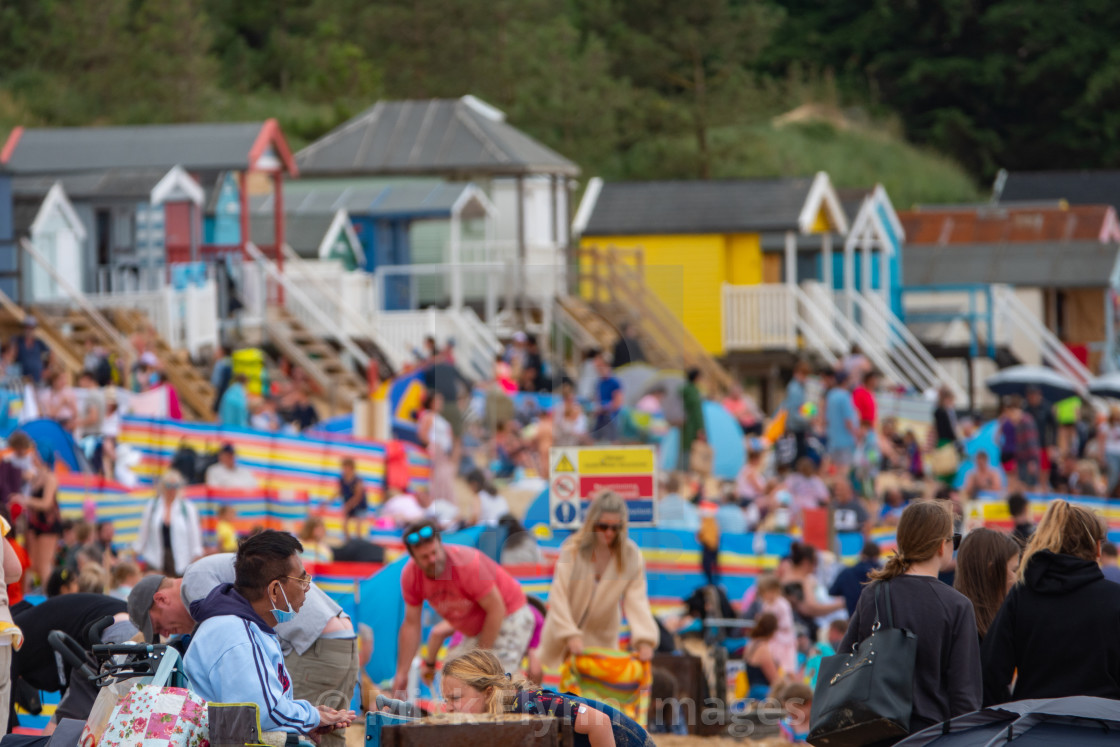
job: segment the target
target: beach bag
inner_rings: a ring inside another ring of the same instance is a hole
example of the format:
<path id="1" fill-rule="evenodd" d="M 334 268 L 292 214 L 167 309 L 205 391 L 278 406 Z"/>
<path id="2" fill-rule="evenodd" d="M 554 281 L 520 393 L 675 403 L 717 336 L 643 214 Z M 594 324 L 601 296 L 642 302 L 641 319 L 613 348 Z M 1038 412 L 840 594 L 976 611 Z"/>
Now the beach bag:
<path id="1" fill-rule="evenodd" d="M 952 476 L 956 474 L 960 465 L 960 457 L 955 443 L 949 443 L 935 449 L 931 454 L 929 461 L 931 467 L 932 473 L 935 477 Z"/>
<path id="2" fill-rule="evenodd" d="M 647 721 L 649 706 L 649 696 L 652 679 L 650 663 L 639 660 L 629 652 L 594 647 L 584 649 L 580 655 L 570 657 L 561 665 L 560 680 L 561 691 L 612 706 L 644 727 Z"/>
<path id="3" fill-rule="evenodd" d="M 903 737 L 909 733 L 912 708 L 914 675 L 917 650 L 917 637 L 913 632 L 893 627 L 889 582 L 875 582 L 875 619 L 869 636 L 854 647 L 854 652 L 825 657 L 821 661 L 811 709 L 809 743 L 815 747 L 855 747 Z M 885 604 L 886 628 L 880 625 L 880 596 Z"/>
<path id="4" fill-rule="evenodd" d="M 181 670 L 181 661 L 177 652 L 172 649 L 167 649 L 154 676 L 149 684 L 137 684 L 130 688 L 113 710 L 101 738 L 96 744 L 100 747 L 209 747 L 209 726 L 207 704 L 204 700 L 184 687 L 169 686 L 177 667 Z M 81 745 L 87 745 L 84 729 Z"/>

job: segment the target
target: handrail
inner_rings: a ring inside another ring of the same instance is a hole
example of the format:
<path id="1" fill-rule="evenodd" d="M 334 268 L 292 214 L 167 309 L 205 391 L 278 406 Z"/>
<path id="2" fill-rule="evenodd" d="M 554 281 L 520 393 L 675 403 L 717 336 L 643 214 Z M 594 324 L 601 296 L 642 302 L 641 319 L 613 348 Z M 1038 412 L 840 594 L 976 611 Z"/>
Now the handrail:
<path id="1" fill-rule="evenodd" d="M 20 238 L 20 246 L 40 267 L 44 269 L 71 299 L 101 330 L 114 345 L 132 358 L 136 358 L 136 352 L 130 341 L 116 330 L 100 312 L 97 308 L 89 302 L 81 291 L 77 289 L 50 264 L 26 238 Z"/>
<path id="2" fill-rule="evenodd" d="M 932 355 L 910 330 L 894 313 L 880 296 L 872 294 L 863 296 L 863 300 L 868 302 L 871 308 L 887 321 L 889 330 L 905 343 L 906 349 L 925 366 L 933 386 L 944 385 L 949 387 L 957 401 L 964 402 L 968 397 L 960 384 Z"/>
<path id="3" fill-rule="evenodd" d="M 1043 358 L 1074 380 L 1083 389 L 1093 379 L 1092 374 L 1044 324 L 1022 302 L 1009 287 L 1000 285 L 993 288 L 1001 313 L 996 316 L 1006 316 L 1010 322 L 1033 338 L 1038 345 Z"/>
<path id="4" fill-rule="evenodd" d="M 390 361 L 391 365 L 396 371 L 400 371 L 405 363 L 405 359 L 385 341 L 379 331 L 375 320 L 363 318 L 351 308 L 338 301 L 337 291 L 333 289 L 318 275 L 305 267 L 306 261 L 295 252 L 290 245 L 285 243 L 281 248 L 285 257 L 285 274 L 290 270 L 297 271 L 301 278 L 314 285 L 321 295 L 331 303 L 331 311 L 337 314 L 344 323 L 340 328 L 344 331 L 347 327 L 364 332 Z M 336 329 L 339 325 L 335 324 L 327 329 Z M 340 339 L 346 335 L 339 334 Z M 363 367 L 369 367 L 366 362 Z"/>
<path id="5" fill-rule="evenodd" d="M 263 268 L 266 273 L 273 281 L 278 283 L 312 318 L 326 330 L 337 329 L 337 322 L 333 320 L 311 301 L 301 288 L 278 270 L 274 263 L 264 255 L 254 243 L 248 242 L 245 246 L 246 253 Z M 370 356 L 345 335 L 339 335 L 338 339 L 343 348 L 355 359 L 364 370 L 368 370 L 371 362 Z"/>
<path id="6" fill-rule="evenodd" d="M 881 346 L 876 344 L 858 327 L 839 311 L 832 299 L 822 293 L 823 287 L 818 283 L 805 283 L 816 292 L 809 294 L 803 289 L 799 289 L 809 302 L 814 312 L 827 319 L 835 321 L 848 341 L 856 343 L 886 377 L 901 385 L 911 380 L 897 369 L 890 359 L 885 355 Z"/>
<path id="7" fill-rule="evenodd" d="M 643 325 L 645 332 L 667 350 L 677 349 L 686 365 L 698 367 L 721 388 L 726 389 L 732 382 L 730 376 L 709 355 L 684 324 L 653 296 L 653 303 L 640 271 L 623 261 L 623 257 L 632 257 L 636 265 L 640 265 L 645 257 L 639 249 L 609 248 L 605 250 L 589 247 L 576 250 L 576 260 L 590 259 L 588 273 L 581 271 L 576 274 L 579 282 L 590 281 L 592 285 L 592 299 L 597 303 L 600 299 L 600 290 L 607 290 L 617 299 L 636 310 L 640 319 L 649 319 L 655 323 Z"/>
<path id="8" fill-rule="evenodd" d="M 847 291 L 847 297 L 859 310 L 865 321 L 860 326 L 867 327 L 867 320 L 881 327 L 885 339 L 880 343 L 885 355 L 889 356 L 908 377 L 918 392 L 924 392 L 939 387 L 938 379 L 926 363 L 911 350 L 910 346 L 892 325 L 891 320 L 882 310 L 871 303 L 867 294 L 855 291 Z M 878 298 L 872 294 L 870 298 Z"/>

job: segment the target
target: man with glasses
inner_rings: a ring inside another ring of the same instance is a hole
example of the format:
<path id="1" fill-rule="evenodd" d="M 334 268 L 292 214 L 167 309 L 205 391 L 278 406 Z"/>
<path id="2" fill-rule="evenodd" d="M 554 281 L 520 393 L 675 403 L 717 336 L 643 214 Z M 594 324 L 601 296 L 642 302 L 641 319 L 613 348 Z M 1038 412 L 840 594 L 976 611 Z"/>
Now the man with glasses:
<path id="1" fill-rule="evenodd" d="M 515 674 L 519 671 L 536 623 L 523 591 L 515 578 L 475 548 L 442 544 L 438 527 L 431 519 L 410 524 L 404 531 L 403 539 L 410 556 L 401 574 L 402 595 L 406 604 L 405 618 L 398 638 L 398 661 L 393 686 L 396 697 L 404 696 L 410 667 L 421 643 L 421 610 L 425 601 L 464 638 L 451 652 L 455 654 L 475 649 L 492 649 L 508 672 Z M 426 676 L 435 673 L 437 651 L 429 651 L 421 674 Z"/>
<path id="2" fill-rule="evenodd" d="M 347 727 L 356 715 L 348 709 L 340 710 L 294 698 L 293 680 L 285 667 L 280 644 L 273 626 L 283 622 L 290 622 L 303 605 L 313 580 L 303 567 L 300 555 L 303 546 L 289 533 L 264 530 L 241 544 L 235 559 L 235 583 L 218 585 L 204 600 L 192 602 L 190 611 L 199 624 L 183 662 L 194 692 L 207 701 L 230 703 L 253 703 L 258 706 L 261 726 L 264 730 L 323 735 Z"/>
<path id="3" fill-rule="evenodd" d="M 329 705 L 340 709 L 348 707 L 347 694 L 353 692 L 358 676 L 357 637 L 350 618 L 320 589 L 313 584 L 307 589 L 304 604 L 291 621 L 278 623 L 274 628 L 279 638 L 286 668 L 292 679 L 296 698 Z M 205 557 L 188 566 L 182 579 L 147 576 L 132 589 L 128 602 L 129 616 L 150 643 L 157 634 L 165 637 L 190 634 L 197 626 L 189 608 L 191 604 L 206 599 L 216 587 L 236 582 L 235 553 L 224 553 Z M 326 734 L 321 741 L 322 747 L 343 747 L 345 740 L 338 734 Z"/>

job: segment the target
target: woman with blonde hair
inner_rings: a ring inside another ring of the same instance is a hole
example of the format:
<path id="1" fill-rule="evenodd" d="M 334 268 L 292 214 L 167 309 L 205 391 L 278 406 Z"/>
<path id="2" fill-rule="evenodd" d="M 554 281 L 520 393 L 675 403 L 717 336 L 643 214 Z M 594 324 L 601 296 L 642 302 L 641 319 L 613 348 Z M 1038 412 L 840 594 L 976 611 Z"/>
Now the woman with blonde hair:
<path id="1" fill-rule="evenodd" d="M 627 507 L 624 500 L 609 490 L 592 500 L 581 528 L 563 543 L 548 596 L 549 608 L 542 634 L 542 662 L 545 667 L 556 668 L 569 655 L 579 655 L 585 646 L 617 649 L 620 626 L 620 605 L 631 628 L 631 645 L 641 660 L 649 661 L 659 640 L 659 630 L 650 609 L 643 557 L 638 547 L 627 535 Z"/>
<path id="2" fill-rule="evenodd" d="M 973 607 L 967 598 L 938 579 L 938 574 L 952 559 L 956 538 L 953 532 L 953 517 L 946 501 L 926 500 L 912 503 L 902 512 L 897 529 L 897 552 L 886 561 L 885 567 L 869 575 L 873 582 L 864 587 L 846 634 L 837 648 L 837 652 L 850 652 L 854 645 L 870 636 L 876 623 L 876 592 L 884 585 L 888 586 L 890 607 L 894 626 L 914 633 L 917 639 L 912 708 L 909 727 L 911 733 L 979 708 L 982 690 L 979 663 L 979 644 Z"/>
<path id="3" fill-rule="evenodd" d="M 1022 547 L 1011 535 L 985 528 L 979 528 L 970 532 L 960 544 L 953 587 L 973 603 L 979 638 L 983 640 L 1003 601 L 1017 579 Z"/>
<path id="4" fill-rule="evenodd" d="M 1120 585 L 1106 580 L 1098 564 L 1106 534 L 1103 521 L 1089 510 L 1057 498 L 1051 502 L 1024 551 L 1016 583 L 1009 592 L 983 642 L 981 657 L 983 666 L 985 703 L 995 704 L 1009 701 L 1082 695 L 1120 700 Z M 1013 697 L 1010 685 L 1017 669 Z"/>
<path id="5" fill-rule="evenodd" d="M 543 716 L 553 716 L 571 723 L 575 747 L 656 747 L 645 729 L 624 714 L 605 704 L 572 695 L 561 695 L 504 672 L 501 662 L 491 651 L 474 650 L 448 660 L 442 669 L 441 692 L 450 712 L 469 714 L 503 714 L 514 713 Z"/>

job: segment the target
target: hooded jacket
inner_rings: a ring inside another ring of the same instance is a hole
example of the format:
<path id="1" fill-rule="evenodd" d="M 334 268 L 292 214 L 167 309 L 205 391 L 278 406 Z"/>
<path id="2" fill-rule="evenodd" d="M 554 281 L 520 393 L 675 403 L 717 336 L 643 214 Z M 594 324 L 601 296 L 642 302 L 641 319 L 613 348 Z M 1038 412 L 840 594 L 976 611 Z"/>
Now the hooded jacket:
<path id="1" fill-rule="evenodd" d="M 286 670 L 279 641 L 274 630 L 256 612 L 248 601 L 228 583 L 214 589 L 204 600 L 197 600 L 190 605 L 190 614 L 199 624 L 185 657 L 185 669 L 193 690 L 207 701 L 226 703 L 254 703 L 258 705 L 262 729 L 307 733 L 320 725 L 320 713 L 309 701 L 293 699 L 291 680 Z"/>
<path id="2" fill-rule="evenodd" d="M 1081 695 L 1120 699 L 1120 585 L 1107 581 L 1096 563 L 1069 555 L 1040 551 L 1032 556 L 1025 571 L 1023 583 L 1017 583 L 1007 596 L 983 642 L 981 653 L 984 684 L 984 705 L 991 705 L 1011 701 Z M 1013 694 L 1008 687 L 1017 669 L 1018 677 Z"/>

